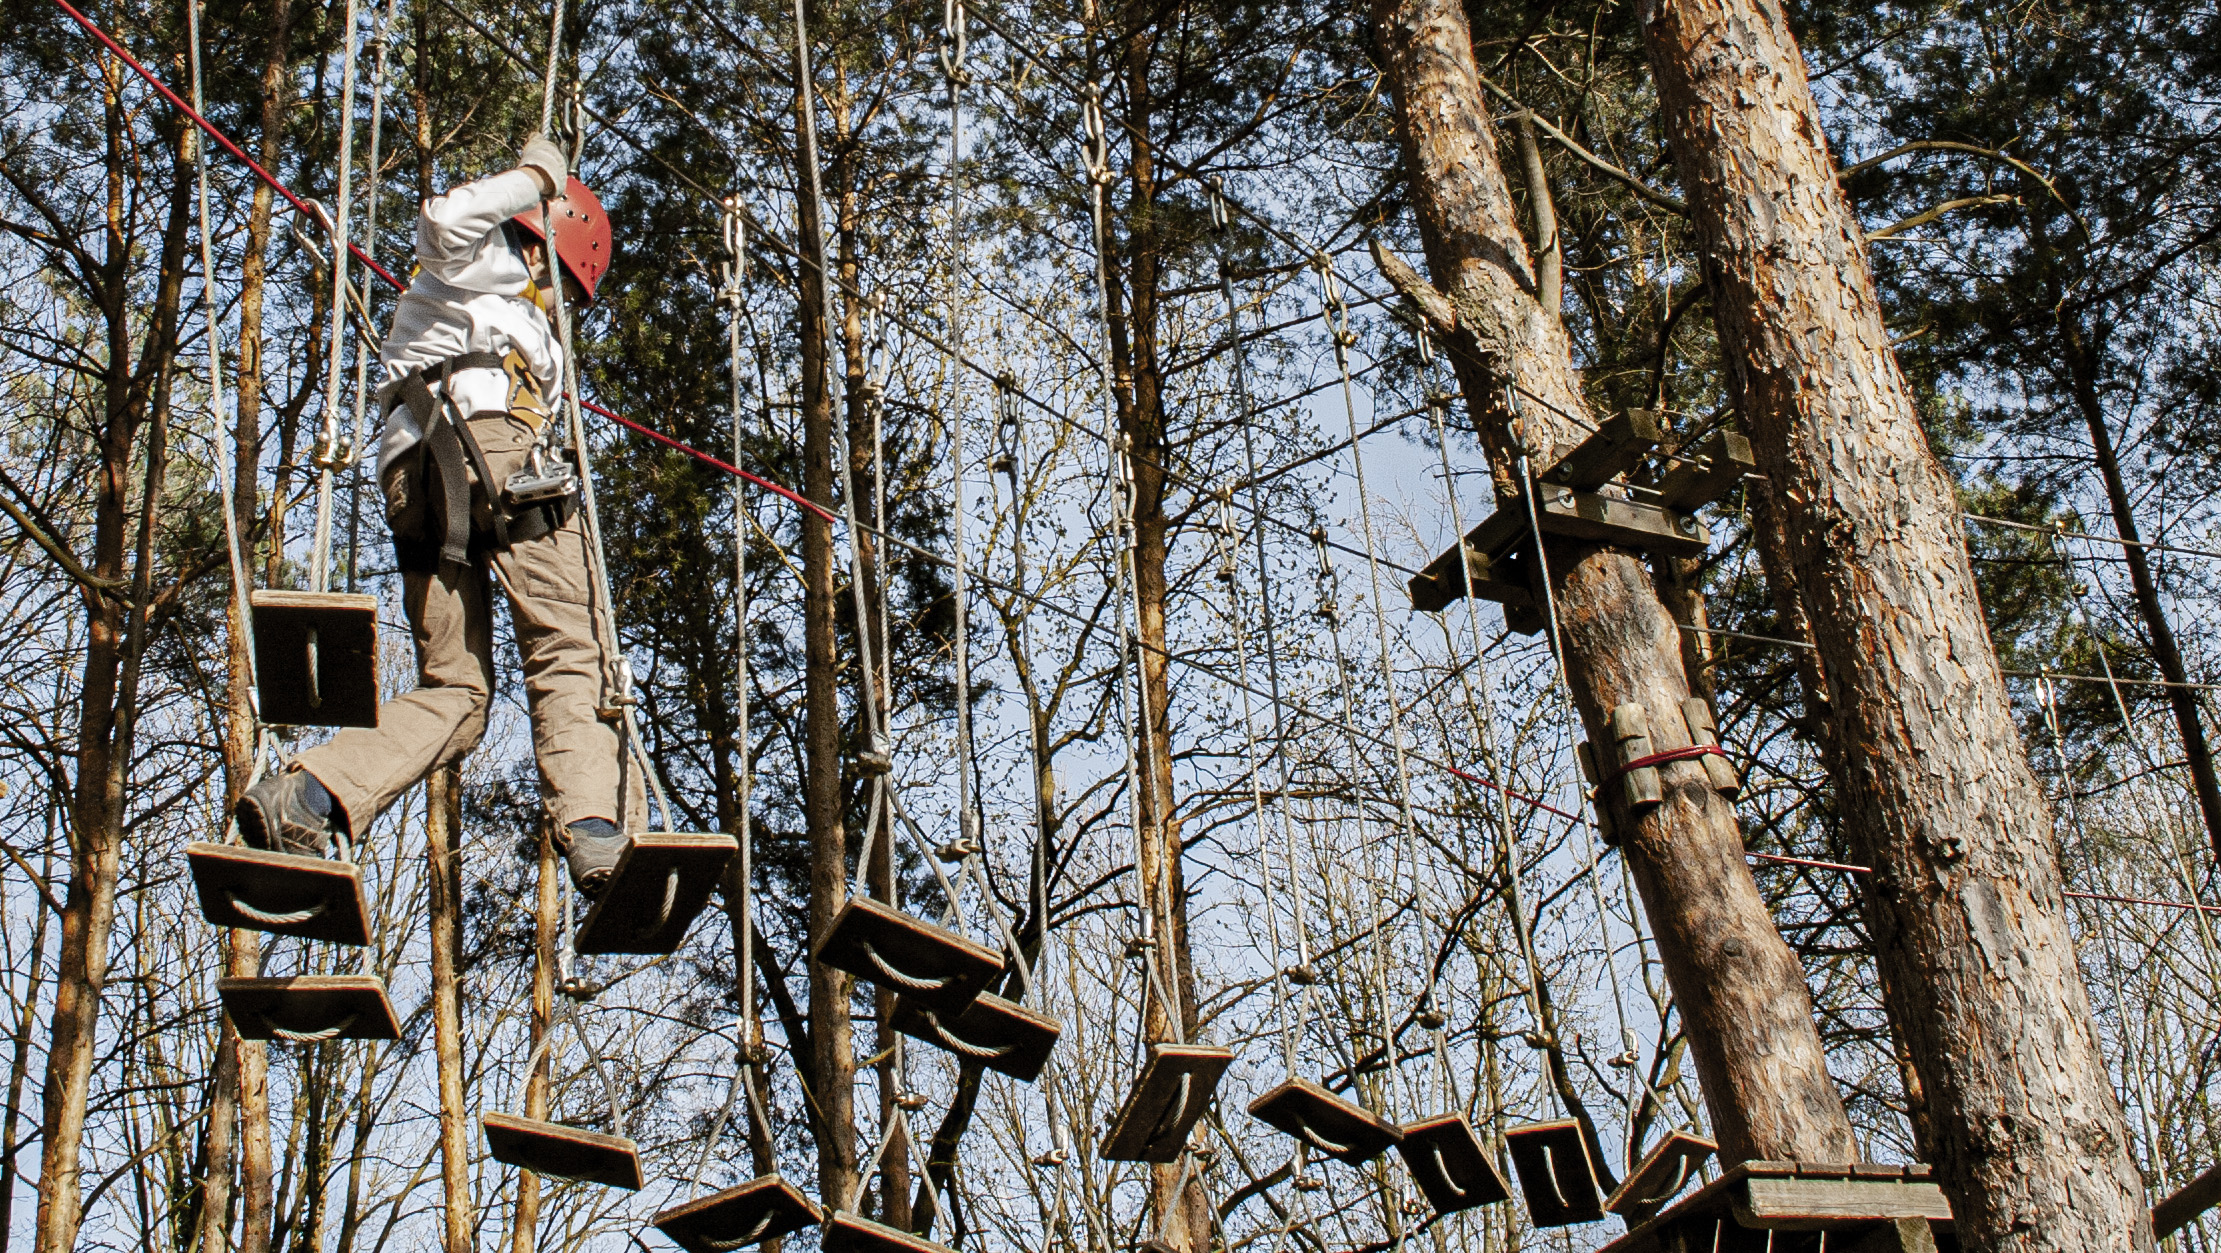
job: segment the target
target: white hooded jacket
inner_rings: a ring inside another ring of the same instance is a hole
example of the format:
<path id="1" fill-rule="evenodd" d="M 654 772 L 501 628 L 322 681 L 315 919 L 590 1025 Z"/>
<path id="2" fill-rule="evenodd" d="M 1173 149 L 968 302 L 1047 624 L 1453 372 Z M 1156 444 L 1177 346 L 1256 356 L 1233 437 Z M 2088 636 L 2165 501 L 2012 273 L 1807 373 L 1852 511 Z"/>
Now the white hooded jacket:
<path id="1" fill-rule="evenodd" d="M 561 350 L 547 317 L 532 298 L 535 281 L 504 222 L 542 203 L 540 179 L 529 169 L 516 169 L 463 185 L 423 203 L 416 230 L 416 274 L 399 300 L 381 355 L 387 378 L 382 405 L 404 375 L 466 352 L 520 353 L 548 397 L 555 396 L 561 372 Z M 510 384 L 500 369 L 459 371 L 445 386 L 465 417 L 484 411 L 506 411 Z M 385 418 L 377 461 L 381 470 L 424 437 L 407 405 L 395 405 Z"/>

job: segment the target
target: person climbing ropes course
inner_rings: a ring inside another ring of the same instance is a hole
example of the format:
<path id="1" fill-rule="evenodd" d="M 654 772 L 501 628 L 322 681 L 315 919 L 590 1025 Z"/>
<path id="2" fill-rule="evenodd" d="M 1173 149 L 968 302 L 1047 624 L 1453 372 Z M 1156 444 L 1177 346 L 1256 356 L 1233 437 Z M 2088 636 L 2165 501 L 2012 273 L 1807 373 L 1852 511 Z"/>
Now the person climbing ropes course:
<path id="1" fill-rule="evenodd" d="M 494 683 L 492 582 L 506 595 L 521 661 L 542 787 L 575 887 L 592 896 L 606 883 L 646 807 L 637 775 L 623 770 L 621 732 L 603 698 L 613 642 L 602 638 L 593 609 L 589 545 L 578 515 L 580 478 L 560 442 L 553 402 L 563 376 L 562 345 L 551 319 L 558 300 L 589 305 L 610 262 L 613 238 L 605 211 L 553 140 L 537 134 L 522 147 L 517 166 L 425 200 L 416 227 L 416 270 L 381 348 L 383 427 L 377 450 L 377 473 L 418 658 L 418 686 L 378 707 L 377 726 L 346 729 L 247 791 L 235 813 L 246 842 L 273 851 L 321 855 L 335 834 L 354 835 L 415 783 L 470 752 L 484 733 Z"/>

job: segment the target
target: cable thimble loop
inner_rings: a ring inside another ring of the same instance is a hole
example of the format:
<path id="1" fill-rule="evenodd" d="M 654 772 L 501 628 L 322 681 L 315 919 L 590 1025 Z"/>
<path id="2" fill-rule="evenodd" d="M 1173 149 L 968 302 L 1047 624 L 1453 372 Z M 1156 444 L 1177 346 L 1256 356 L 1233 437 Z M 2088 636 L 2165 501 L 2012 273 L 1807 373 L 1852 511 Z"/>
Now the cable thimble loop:
<path id="1" fill-rule="evenodd" d="M 1223 177 L 1213 175 L 1208 182 L 1210 214 L 1214 230 L 1223 234 L 1230 226 L 1230 215 L 1223 189 Z"/>
<path id="2" fill-rule="evenodd" d="M 953 88 L 970 85 L 970 77 L 964 66 L 967 57 L 966 14 L 962 0 L 944 0 L 944 25 L 940 37 L 939 59 L 946 78 Z"/>
<path id="3" fill-rule="evenodd" d="M 722 294 L 732 308 L 737 311 L 741 308 L 742 282 L 746 268 L 746 225 L 741 213 L 740 197 L 734 193 L 723 200 L 722 237 L 729 259 L 721 264 Z"/>
<path id="4" fill-rule="evenodd" d="M 1348 309 L 1340 292 L 1331 260 L 1323 254 L 1314 254 L 1311 263 L 1320 276 L 1322 299 L 1327 315 L 1330 330 L 1338 349 L 1345 349 L 1355 343 L 1355 336 L 1350 332 Z"/>
<path id="5" fill-rule="evenodd" d="M 1084 90 L 1082 104 L 1083 122 L 1087 137 L 1085 155 L 1090 181 L 1098 186 L 1107 186 L 1110 181 L 1109 160 L 1109 143 L 1101 105 L 1101 89 L 1098 84 L 1088 83 Z"/>

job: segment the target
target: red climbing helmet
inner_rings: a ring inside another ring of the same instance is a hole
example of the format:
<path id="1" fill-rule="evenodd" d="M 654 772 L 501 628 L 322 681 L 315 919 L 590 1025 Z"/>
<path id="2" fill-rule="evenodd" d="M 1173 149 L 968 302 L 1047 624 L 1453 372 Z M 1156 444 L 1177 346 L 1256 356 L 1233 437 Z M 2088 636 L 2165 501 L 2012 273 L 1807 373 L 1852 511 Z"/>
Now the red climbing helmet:
<path id="1" fill-rule="evenodd" d="M 574 175 L 561 195 L 548 202 L 546 208 L 554 223 L 554 252 L 567 273 L 579 284 L 591 304 L 598 282 L 609 266 L 613 240 L 606 212 L 592 190 Z M 544 239 L 541 208 L 534 207 L 516 215 L 512 220 L 535 239 Z"/>

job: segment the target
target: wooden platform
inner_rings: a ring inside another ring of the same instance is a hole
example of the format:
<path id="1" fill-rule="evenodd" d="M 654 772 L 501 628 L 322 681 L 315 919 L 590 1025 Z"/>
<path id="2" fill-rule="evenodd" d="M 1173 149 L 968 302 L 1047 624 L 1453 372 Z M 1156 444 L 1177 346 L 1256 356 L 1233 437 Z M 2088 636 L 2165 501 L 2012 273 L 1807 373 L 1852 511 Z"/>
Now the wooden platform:
<path id="1" fill-rule="evenodd" d="M 944 1016 L 905 997 L 898 998 L 890 1023 L 895 1030 L 1027 1083 L 1040 1075 L 1062 1031 L 1057 1020 L 990 993 L 982 993 L 961 1014 Z"/>
<path id="2" fill-rule="evenodd" d="M 381 979 L 364 975 L 282 977 L 278 978 L 223 977 L 218 983 L 219 997 L 242 1039 L 313 1043 L 331 1039 L 398 1040 L 401 1029 Z"/>
<path id="3" fill-rule="evenodd" d="M 1512 1127 L 1505 1132 L 1506 1145 L 1528 1207 L 1530 1222 L 1539 1229 L 1599 1221 L 1604 1217 L 1603 1198 L 1580 1124 L 1571 1119 Z"/>
<path id="4" fill-rule="evenodd" d="M 887 988 L 941 1014 L 961 1014 L 1005 968 L 998 951 L 867 897 L 856 896 L 845 904 L 815 955 L 815 960 Z"/>
<path id="5" fill-rule="evenodd" d="M 1924 1165 L 1842 1164 L 1750 1161 L 1726 1169 L 1717 1180 L 1634 1227 L 1599 1253 L 1808 1253 L 1818 1253 L 1823 1232 L 1827 1249 L 1851 1253 L 1934 1253 L 1936 1231 L 1950 1231 L 1951 1208 Z"/>
<path id="6" fill-rule="evenodd" d="M 731 1188 L 662 1211 L 651 1220 L 653 1226 L 688 1253 L 720 1253 L 780 1237 L 818 1224 L 823 1217 L 817 1206 L 791 1184 L 776 1174 L 761 1176 Z"/>
<path id="7" fill-rule="evenodd" d="M 824 1253 L 953 1253 L 949 1248 L 927 1238 L 848 1213 L 835 1213 L 821 1227 L 821 1247 Z"/>
<path id="8" fill-rule="evenodd" d="M 498 1161 L 545 1176 L 571 1179 L 635 1191 L 643 1185 L 636 1146 L 632 1140 L 581 1128 L 492 1112 L 481 1117 L 491 1156 Z"/>
<path id="9" fill-rule="evenodd" d="M 1436 1211 L 1446 1214 L 1510 1199 L 1510 1189 L 1479 1137 L 1463 1115 L 1454 1113 L 1402 1126 L 1398 1149 L 1414 1181 Z"/>
<path id="10" fill-rule="evenodd" d="M 1193 1124 L 1209 1106 L 1219 1082 L 1233 1058 L 1232 1050 L 1213 1046 L 1152 1043 L 1141 1073 L 1114 1121 L 1099 1153 L 1102 1160 L 1164 1162 L 1176 1161 L 1185 1149 Z"/>
<path id="11" fill-rule="evenodd" d="M 224 844 L 197 842 L 187 845 L 186 855 L 204 917 L 215 926 L 249 929 L 355 946 L 369 944 L 368 911 L 358 867 L 351 863 Z"/>
<path id="12" fill-rule="evenodd" d="M 376 634 L 378 603 L 374 595 L 262 590 L 251 593 L 259 714 L 264 722 L 279 725 L 375 727 L 379 702 Z"/>
<path id="13" fill-rule="evenodd" d="M 1319 1153 L 1356 1166 L 1384 1152 L 1403 1138 L 1400 1129 L 1352 1102 L 1343 1099 L 1315 1082 L 1299 1078 L 1290 1080 L 1256 1098 L 1247 1109 L 1252 1116 L 1305 1143 Z"/>
<path id="14" fill-rule="evenodd" d="M 738 841 L 728 834 L 648 832 L 634 836 L 620 857 L 615 872 L 589 911 L 576 936 L 576 951 L 581 954 L 668 954 L 676 951 L 690 926 L 714 894 L 726 863 L 738 853 Z"/>
<path id="15" fill-rule="evenodd" d="M 1676 1130 L 1655 1145 L 1605 1202 L 1606 1210 L 1632 1222 L 1638 1222 L 1655 1214 L 1695 1176 L 1698 1169 L 1717 1152 L 1717 1144 L 1711 1140 Z"/>

